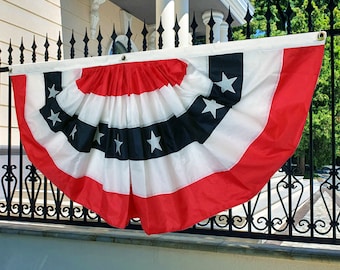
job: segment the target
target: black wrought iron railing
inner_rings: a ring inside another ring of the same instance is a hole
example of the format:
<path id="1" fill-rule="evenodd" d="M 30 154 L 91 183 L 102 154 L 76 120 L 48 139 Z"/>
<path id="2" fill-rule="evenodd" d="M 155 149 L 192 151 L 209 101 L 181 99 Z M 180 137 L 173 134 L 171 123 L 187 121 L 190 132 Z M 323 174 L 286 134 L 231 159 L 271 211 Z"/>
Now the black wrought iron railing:
<path id="1" fill-rule="evenodd" d="M 321 127 L 314 118 L 316 107 L 311 107 L 308 122 L 305 129 L 308 140 L 303 157 L 307 164 L 301 171 L 307 170 L 304 175 L 300 175 L 294 157 L 287 161 L 281 171 L 277 172 L 259 194 L 247 203 L 221 213 L 197 224 L 184 232 L 191 233 L 252 238 L 283 241 L 295 241 L 340 244 L 340 183 L 339 154 L 339 135 L 340 125 L 339 108 L 340 68 L 339 64 L 340 32 L 340 17 L 339 5 L 333 0 L 328 1 L 323 11 L 327 25 L 322 27 L 316 17 L 316 12 L 324 7 L 317 1 L 304 1 L 305 7 L 301 7 L 305 25 L 301 32 L 320 30 L 326 30 L 328 34 L 326 51 L 328 64 L 323 67 L 323 72 L 328 73 L 329 83 L 326 84 L 329 102 L 330 134 L 326 137 L 323 150 L 329 153 L 329 165 L 318 171 L 315 140 L 315 134 Z M 0 220 L 10 220 L 96 226 L 109 226 L 97 214 L 71 201 L 29 162 L 20 143 L 12 141 L 17 128 L 13 123 L 13 103 L 10 80 L 8 80 L 7 144 L 0 148 L 1 181 L 0 190 Z M 259 33 L 264 36 L 296 32 L 293 25 L 295 16 L 294 9 L 289 3 L 285 6 L 280 5 L 278 1 L 263 1 L 264 5 L 259 7 L 255 15 L 257 22 L 265 22 L 264 24 L 256 23 L 248 11 L 245 15 L 246 25 L 233 31 L 231 27 L 233 20 L 231 11 L 226 20 L 229 26 L 228 39 L 231 43 L 234 38 L 257 38 Z M 13 63 L 13 55 L 19 56 L 20 63 L 26 63 L 24 40 L 15 48 L 9 41 L 7 65 L 0 68 L 1 74 L 6 74 Z M 89 40 L 86 30 L 83 41 L 84 58 L 89 56 Z M 44 47 L 44 60 L 49 62 L 50 52 L 48 35 L 42 47 Z M 112 42 L 111 53 L 117 53 L 118 47 L 116 41 L 117 35 L 114 29 L 111 36 Z M 59 35 L 56 55 L 58 60 L 62 59 L 63 43 Z M 75 57 L 75 39 L 73 33 L 70 39 L 70 59 Z M 146 26 L 141 31 L 143 38 L 142 50 L 147 50 L 148 46 Z M 32 63 L 36 62 L 36 43 L 34 39 L 30 48 Z M 98 56 L 102 55 L 102 36 L 99 29 L 97 40 Z M 193 44 L 197 44 L 195 17 L 191 24 Z M 131 52 L 131 38 L 133 34 L 130 29 L 126 34 L 128 40 L 126 50 Z M 138 219 L 130 221 L 129 228 L 141 229 Z M 158 44 L 162 49 L 162 25 L 158 26 L 159 35 Z M 213 41 L 213 17 L 210 24 L 211 30 L 208 40 Z M 174 27 L 174 36 L 178 37 L 179 25 Z M 257 28 L 261 25 L 266 25 L 264 30 Z M 179 41 L 176 37 L 175 46 L 179 46 Z M 321 103 L 319 99 L 314 103 Z"/>

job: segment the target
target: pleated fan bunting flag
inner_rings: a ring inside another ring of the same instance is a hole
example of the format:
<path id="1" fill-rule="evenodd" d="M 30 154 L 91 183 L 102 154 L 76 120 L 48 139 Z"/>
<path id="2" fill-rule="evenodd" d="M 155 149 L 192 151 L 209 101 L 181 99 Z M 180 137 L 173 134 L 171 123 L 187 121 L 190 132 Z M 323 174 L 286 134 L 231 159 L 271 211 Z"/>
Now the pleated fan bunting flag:
<path id="1" fill-rule="evenodd" d="M 12 66 L 11 79 L 13 85 L 18 122 L 23 145 L 30 160 L 38 169 L 71 199 L 98 213 L 106 222 L 115 227 L 125 228 L 131 218 L 138 217 L 146 233 L 151 234 L 183 230 L 224 210 L 246 202 L 256 195 L 272 176 L 294 152 L 299 143 L 321 66 L 324 51 L 325 33 L 309 33 L 281 37 L 267 38 L 127 54 L 123 57 L 119 55 L 67 60 L 53 62 Z"/>

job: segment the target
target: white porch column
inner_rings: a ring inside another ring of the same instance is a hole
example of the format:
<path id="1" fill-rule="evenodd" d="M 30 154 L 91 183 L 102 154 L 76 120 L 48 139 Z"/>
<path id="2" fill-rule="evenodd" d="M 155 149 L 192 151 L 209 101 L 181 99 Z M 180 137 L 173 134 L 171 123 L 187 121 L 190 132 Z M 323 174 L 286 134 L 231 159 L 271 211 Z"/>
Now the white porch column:
<path id="1" fill-rule="evenodd" d="M 175 0 L 175 17 L 177 14 L 177 18 L 180 29 L 178 35 L 179 33 L 179 46 L 181 47 L 185 47 L 189 45 L 189 0 Z"/>
<path id="2" fill-rule="evenodd" d="M 173 48 L 174 46 L 174 32 L 173 28 L 175 24 L 175 4 L 174 0 L 156 0 L 156 30 L 157 30 L 160 24 L 160 20 L 162 20 L 162 26 L 164 29 L 164 31 L 162 35 L 163 41 L 163 48 Z M 157 38 L 156 43 L 158 49 L 158 41 L 159 35 L 157 32 Z"/>
<path id="3" fill-rule="evenodd" d="M 99 6 L 105 2 L 107 0 L 92 0 L 91 3 L 90 23 L 90 35 L 91 39 L 95 39 L 96 37 L 97 26 L 100 18 L 99 17 Z"/>
<path id="4" fill-rule="evenodd" d="M 224 16 L 225 15 L 221 12 L 217 11 L 212 11 L 212 13 L 213 19 L 215 23 L 213 27 L 213 37 L 214 35 L 213 43 L 219 42 L 220 40 L 221 23 L 222 23 Z M 209 10 L 210 11 L 205 11 L 202 16 L 202 19 L 204 23 L 206 26 L 206 43 L 209 43 L 210 30 L 210 26 L 208 24 L 209 21 L 211 16 L 211 11 Z"/>

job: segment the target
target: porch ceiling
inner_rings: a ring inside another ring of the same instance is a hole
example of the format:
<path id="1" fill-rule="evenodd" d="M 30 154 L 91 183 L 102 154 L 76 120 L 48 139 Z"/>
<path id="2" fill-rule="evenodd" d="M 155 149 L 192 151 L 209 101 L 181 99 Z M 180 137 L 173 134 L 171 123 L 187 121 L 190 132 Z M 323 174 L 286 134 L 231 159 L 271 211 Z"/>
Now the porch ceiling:
<path id="1" fill-rule="evenodd" d="M 235 21 L 234 24 L 236 25 L 240 25 L 244 23 L 243 19 L 246 14 L 247 8 L 248 3 L 252 12 L 254 8 L 250 5 L 248 0 L 205 0 L 190 0 L 189 3 L 190 18 L 190 23 L 192 22 L 194 11 L 195 13 L 196 21 L 198 25 L 197 32 L 203 34 L 205 33 L 205 28 L 203 24 L 201 17 L 204 11 L 211 10 L 217 10 L 223 12 L 226 18 L 228 16 L 229 8 L 230 7 Z M 141 20 L 145 20 L 145 24 L 155 24 L 156 0 L 131 1 L 121 0 L 109 0 L 120 7 L 124 10 Z"/>

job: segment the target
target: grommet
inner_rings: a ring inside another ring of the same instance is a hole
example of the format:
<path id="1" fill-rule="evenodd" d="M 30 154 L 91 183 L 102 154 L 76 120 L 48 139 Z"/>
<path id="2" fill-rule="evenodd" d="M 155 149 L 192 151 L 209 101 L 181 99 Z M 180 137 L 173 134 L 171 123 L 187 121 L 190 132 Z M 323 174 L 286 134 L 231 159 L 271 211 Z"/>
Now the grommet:
<path id="1" fill-rule="evenodd" d="M 126 56 L 124 55 L 122 55 L 121 60 L 124 61 L 126 60 Z"/>
<path id="2" fill-rule="evenodd" d="M 322 31 L 318 33 L 317 39 L 320 41 L 325 40 L 326 36 L 326 32 Z"/>

